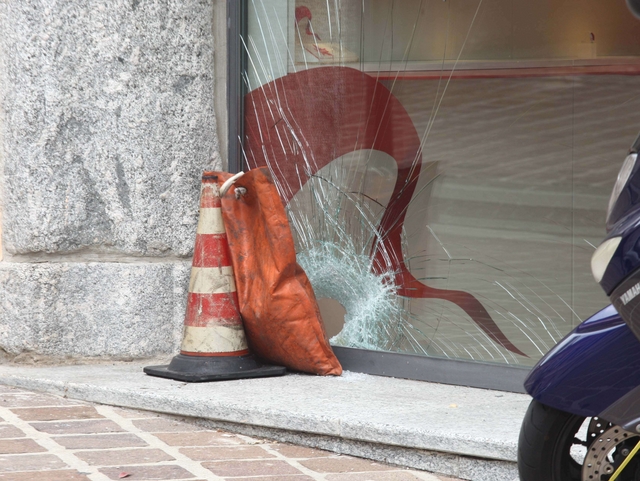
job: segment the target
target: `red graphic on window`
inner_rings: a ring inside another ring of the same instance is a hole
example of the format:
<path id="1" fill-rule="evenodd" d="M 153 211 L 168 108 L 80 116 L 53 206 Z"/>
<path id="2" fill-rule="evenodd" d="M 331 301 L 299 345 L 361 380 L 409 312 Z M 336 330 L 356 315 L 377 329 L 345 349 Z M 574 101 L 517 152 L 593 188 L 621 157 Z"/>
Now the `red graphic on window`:
<path id="1" fill-rule="evenodd" d="M 278 165 L 272 172 L 279 182 L 290 187 L 289 191 L 283 194 L 283 201 L 287 204 L 306 181 L 304 170 L 306 164 L 312 164 L 312 175 L 335 159 L 356 150 L 373 149 L 389 154 L 397 162 L 397 177 L 393 192 L 378 229 L 380 241 L 373 248 L 374 271 L 379 274 L 386 270 L 391 262 L 399 295 L 411 298 L 430 298 L 447 300 L 461 307 L 479 327 L 494 341 L 511 352 L 525 356 L 504 334 L 481 303 L 469 292 L 433 288 L 416 279 L 407 269 L 402 255 L 401 235 L 407 209 L 414 193 L 421 169 L 422 159 L 419 136 L 406 110 L 387 88 L 368 75 L 358 70 L 344 67 L 323 67 L 297 72 L 275 80 L 249 93 L 246 98 L 245 123 L 245 150 L 249 166 Z"/>
<path id="2" fill-rule="evenodd" d="M 307 18 L 307 25 L 305 31 L 307 35 L 315 37 L 319 42 L 321 39 L 318 35 L 313 32 L 311 28 L 311 24 L 312 14 L 309 8 L 305 6 L 300 6 L 295 9 L 295 16 L 296 24 L 300 24 L 298 23 L 305 18 Z"/>
<path id="3" fill-rule="evenodd" d="M 323 47 L 319 47 L 318 45 L 312 44 L 310 47 L 313 48 L 320 56 L 321 57 L 327 57 L 325 56 L 333 57 L 333 55 L 328 49 Z M 308 47 L 306 47 L 306 48 L 310 48 Z"/>

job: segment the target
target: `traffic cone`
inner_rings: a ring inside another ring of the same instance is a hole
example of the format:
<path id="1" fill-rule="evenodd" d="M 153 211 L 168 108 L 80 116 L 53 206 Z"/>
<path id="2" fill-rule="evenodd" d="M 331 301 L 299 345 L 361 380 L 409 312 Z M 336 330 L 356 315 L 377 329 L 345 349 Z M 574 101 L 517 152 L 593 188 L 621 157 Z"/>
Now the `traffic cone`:
<path id="1" fill-rule="evenodd" d="M 202 178 L 199 221 L 197 229 L 182 343 L 180 353 L 172 359 L 169 365 L 144 367 L 144 372 L 149 375 L 187 382 L 199 382 L 284 375 L 285 367 L 262 365 L 249 351 L 238 307 L 238 300 L 226 232 L 221 213 L 220 189 L 217 175 L 213 172 L 204 172 Z"/>

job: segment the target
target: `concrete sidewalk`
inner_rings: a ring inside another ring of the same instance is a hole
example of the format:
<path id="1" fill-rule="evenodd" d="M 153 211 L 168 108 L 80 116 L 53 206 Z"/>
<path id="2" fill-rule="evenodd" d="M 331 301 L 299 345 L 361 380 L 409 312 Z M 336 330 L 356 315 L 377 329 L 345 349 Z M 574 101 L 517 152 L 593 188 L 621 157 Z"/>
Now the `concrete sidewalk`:
<path id="1" fill-rule="evenodd" d="M 188 384 L 146 376 L 142 371 L 143 365 L 135 363 L 117 363 L 106 365 L 31 367 L 8 365 L 0 366 L 0 383 L 91 402 L 191 417 L 214 427 L 250 436 L 288 442 L 475 481 L 517 480 L 516 447 L 520 424 L 529 401 L 525 395 L 373 376 L 347 372 L 340 378 L 327 378 L 295 374 L 274 378 L 198 384 Z"/>
<path id="2" fill-rule="evenodd" d="M 102 481 L 122 479 L 140 480 L 257 481 L 321 481 L 391 480 L 396 481 L 458 481 L 442 477 L 324 451 L 279 443 L 211 429 L 187 419 L 147 412 L 85 403 L 47 394 L 34 393 L 10 387 L 0 387 L 0 480 L 25 481 Z"/>

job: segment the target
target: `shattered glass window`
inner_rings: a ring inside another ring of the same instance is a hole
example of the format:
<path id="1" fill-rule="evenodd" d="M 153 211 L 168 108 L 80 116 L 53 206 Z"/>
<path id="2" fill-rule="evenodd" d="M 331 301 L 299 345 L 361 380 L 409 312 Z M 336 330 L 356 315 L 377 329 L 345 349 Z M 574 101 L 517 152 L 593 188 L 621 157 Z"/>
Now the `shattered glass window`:
<path id="1" fill-rule="evenodd" d="M 605 208 L 618 170 L 640 125 L 640 22 L 631 16 L 623 1 L 605 0 L 248 0 L 248 30 L 241 36 L 246 53 L 244 162 L 248 167 L 269 166 L 288 212 L 299 260 L 319 297 L 333 345 L 460 359 L 531 365 L 579 322 L 609 303 L 590 275 L 589 258 L 604 236 Z"/>

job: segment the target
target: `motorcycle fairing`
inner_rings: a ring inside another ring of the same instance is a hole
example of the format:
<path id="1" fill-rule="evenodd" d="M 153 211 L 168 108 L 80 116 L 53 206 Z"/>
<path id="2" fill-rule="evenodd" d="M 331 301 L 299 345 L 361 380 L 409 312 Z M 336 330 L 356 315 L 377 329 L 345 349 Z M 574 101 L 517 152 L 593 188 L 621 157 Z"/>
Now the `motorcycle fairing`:
<path id="1" fill-rule="evenodd" d="M 625 430 L 632 432 L 638 432 L 637 428 L 640 424 L 640 385 L 622 397 L 606 409 L 600 415 L 601 418 L 621 427 Z"/>
<path id="2" fill-rule="evenodd" d="M 616 311 L 614 307 L 610 305 L 580 324 L 541 359 L 532 370 L 525 381 L 525 389 L 535 400 L 554 408 L 584 416 L 598 416 L 610 406 L 635 388 L 640 385 L 640 346 L 637 339 Z"/>

